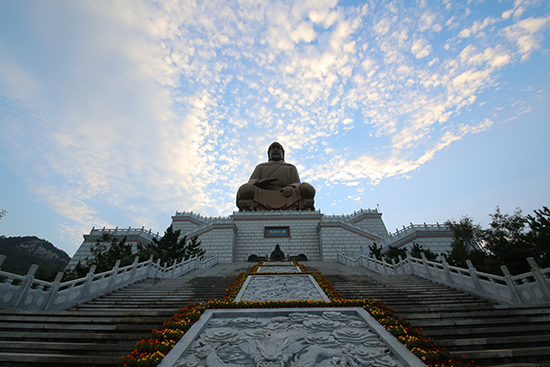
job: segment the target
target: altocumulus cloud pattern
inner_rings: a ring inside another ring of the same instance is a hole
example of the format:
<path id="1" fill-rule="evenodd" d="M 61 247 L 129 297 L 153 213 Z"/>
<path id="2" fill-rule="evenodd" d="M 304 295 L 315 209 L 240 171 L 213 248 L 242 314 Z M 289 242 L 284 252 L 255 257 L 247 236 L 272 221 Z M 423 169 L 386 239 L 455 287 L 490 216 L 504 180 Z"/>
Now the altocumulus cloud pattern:
<path id="1" fill-rule="evenodd" d="M 256 163 L 266 160 L 267 145 L 279 140 L 287 149 L 287 161 L 297 164 L 302 179 L 319 188 L 317 206 L 325 210 L 345 199 L 360 202 L 369 186 L 381 184 L 385 178 L 409 175 L 454 142 L 493 128 L 500 122 L 499 112 L 506 107 L 516 116 L 530 111 L 524 99 L 537 97 L 538 91 L 500 103 L 484 96 L 498 92 L 506 82 L 502 73 L 529 62 L 534 53 L 543 52 L 550 24 L 549 5 L 544 1 L 419 1 L 415 2 L 387 1 L 364 2 L 319 0 L 307 1 L 107 1 L 28 3 L 24 1 L 0 5 L 6 20 L 0 28 L 0 92 L 2 157 L 9 169 L 26 179 L 28 190 L 64 219 L 59 228 L 59 239 L 76 245 L 91 226 L 112 225 L 104 212 L 116 210 L 127 213 L 132 223 L 164 229 L 160 217 L 177 210 L 192 210 L 212 215 L 226 215 L 234 209 L 235 190 L 247 179 Z"/>

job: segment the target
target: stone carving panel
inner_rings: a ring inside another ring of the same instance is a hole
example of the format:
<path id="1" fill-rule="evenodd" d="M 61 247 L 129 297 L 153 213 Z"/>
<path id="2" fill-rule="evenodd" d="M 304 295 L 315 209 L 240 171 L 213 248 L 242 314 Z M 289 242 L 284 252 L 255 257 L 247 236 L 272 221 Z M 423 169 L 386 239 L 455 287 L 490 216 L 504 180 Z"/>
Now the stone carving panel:
<path id="1" fill-rule="evenodd" d="M 294 262 L 292 261 L 264 261 L 263 266 L 279 266 L 290 265 L 288 266 L 294 265 Z"/>
<path id="2" fill-rule="evenodd" d="M 260 266 L 257 270 L 256 272 L 259 273 L 300 273 L 302 272 L 299 266 Z"/>
<path id="3" fill-rule="evenodd" d="M 364 366 L 377 366 L 384 367 L 403 366 L 383 340 L 371 329 L 365 320 L 348 311 L 344 313 L 335 311 L 280 311 L 255 313 L 250 312 L 248 316 L 218 313 L 209 319 L 199 335 L 187 345 L 184 351 L 181 347 L 177 356 L 168 356 L 167 361 L 175 359 L 174 367 L 249 367 Z"/>
<path id="4" fill-rule="evenodd" d="M 285 300 L 289 301 L 296 300 L 330 301 L 311 276 L 305 275 L 249 275 L 241 290 L 235 299 L 236 302 L 241 300 L 250 301 L 270 301 Z"/>

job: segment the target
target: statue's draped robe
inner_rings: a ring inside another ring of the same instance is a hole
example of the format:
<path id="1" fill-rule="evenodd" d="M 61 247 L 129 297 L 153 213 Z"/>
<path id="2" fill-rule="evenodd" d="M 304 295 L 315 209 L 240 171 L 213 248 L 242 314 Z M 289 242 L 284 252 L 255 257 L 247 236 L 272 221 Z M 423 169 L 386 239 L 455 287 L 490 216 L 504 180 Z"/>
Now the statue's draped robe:
<path id="1" fill-rule="evenodd" d="M 252 185 L 262 179 L 271 179 L 275 178 L 279 179 L 264 189 L 259 188 L 255 186 L 254 200 L 269 209 L 288 209 L 295 205 L 302 197 L 299 187 L 300 181 L 297 169 L 294 165 L 281 161 L 271 161 L 259 164 L 255 169 L 248 183 Z M 290 186 L 295 188 L 290 196 L 285 197 L 282 192 L 282 188 Z"/>

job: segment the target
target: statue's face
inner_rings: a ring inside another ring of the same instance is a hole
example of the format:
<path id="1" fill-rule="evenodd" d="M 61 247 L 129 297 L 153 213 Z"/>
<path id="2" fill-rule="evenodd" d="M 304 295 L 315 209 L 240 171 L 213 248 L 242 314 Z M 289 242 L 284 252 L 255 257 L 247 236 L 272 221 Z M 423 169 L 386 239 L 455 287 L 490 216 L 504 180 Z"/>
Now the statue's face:
<path id="1" fill-rule="evenodd" d="M 269 151 L 269 160 L 272 161 L 276 161 L 283 160 L 283 154 L 284 154 L 281 146 L 275 145 L 271 147 L 271 148 Z"/>

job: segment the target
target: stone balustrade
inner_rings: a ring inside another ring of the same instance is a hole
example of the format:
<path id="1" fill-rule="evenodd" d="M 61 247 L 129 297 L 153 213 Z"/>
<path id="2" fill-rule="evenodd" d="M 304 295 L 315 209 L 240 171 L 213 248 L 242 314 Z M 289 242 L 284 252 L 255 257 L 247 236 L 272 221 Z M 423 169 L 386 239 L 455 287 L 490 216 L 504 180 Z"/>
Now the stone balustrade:
<path id="1" fill-rule="evenodd" d="M 444 257 L 441 263 L 427 260 L 423 253 L 421 260 L 410 256 L 396 263 L 389 264 L 385 261 L 363 255 L 359 256 L 355 259 L 342 253 L 338 255 L 339 262 L 348 266 L 362 266 L 381 274 L 395 275 L 402 274 L 413 274 L 434 282 L 448 286 L 508 305 L 530 305 L 550 302 L 550 268 L 541 269 L 533 258 L 527 259 L 531 267 L 531 272 L 515 276 L 511 275 L 506 266 L 502 266 L 503 276 L 495 275 L 477 271 L 471 261 L 467 261 L 468 269 L 448 265 Z"/>
<path id="2" fill-rule="evenodd" d="M 214 256 L 203 260 L 195 257 L 186 261 L 176 261 L 172 266 L 161 266 L 160 260 L 154 263 L 152 259 L 139 263 L 139 257 L 136 257 L 133 264 L 120 268 L 120 260 L 115 263 L 114 269 L 94 275 L 95 265 L 85 277 L 61 283 L 63 272 L 58 273 L 53 283 L 33 278 L 38 266 L 33 264 L 25 276 L 5 272 L 0 270 L 0 308 L 5 308 L 27 310 L 63 310 L 142 280 L 148 278 L 173 278 L 178 277 L 194 269 L 211 267 L 217 264 L 218 257 Z M 5 255 L 0 255 L 0 267 L 5 259 Z"/>
<path id="3" fill-rule="evenodd" d="M 160 239 L 161 237 L 158 232 L 154 233 L 151 229 L 147 230 L 143 227 L 139 228 L 130 228 L 132 227 L 124 228 L 118 228 L 120 227 L 112 228 L 97 228 L 93 227 L 90 231 L 90 235 L 97 235 L 101 236 L 104 233 L 115 235 L 127 235 L 138 234 L 151 239 L 153 238 Z"/>
<path id="4" fill-rule="evenodd" d="M 404 225 L 402 229 L 395 228 L 397 230 L 393 233 L 389 232 L 388 234 L 389 236 L 384 241 L 389 243 L 393 242 L 397 239 L 404 237 L 411 233 L 418 231 L 449 231 L 449 229 L 443 224 L 438 223 L 434 224 L 425 224 L 427 223 L 420 224 L 416 224 L 410 223 L 409 227 Z"/>

